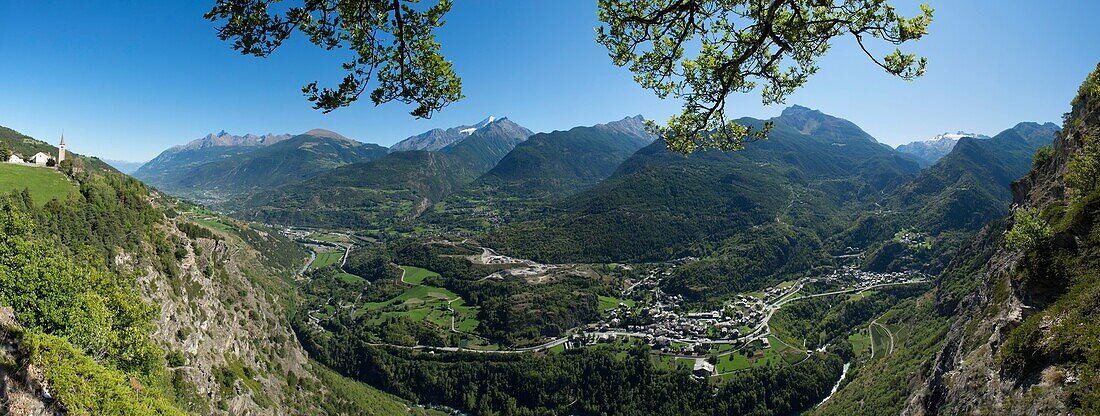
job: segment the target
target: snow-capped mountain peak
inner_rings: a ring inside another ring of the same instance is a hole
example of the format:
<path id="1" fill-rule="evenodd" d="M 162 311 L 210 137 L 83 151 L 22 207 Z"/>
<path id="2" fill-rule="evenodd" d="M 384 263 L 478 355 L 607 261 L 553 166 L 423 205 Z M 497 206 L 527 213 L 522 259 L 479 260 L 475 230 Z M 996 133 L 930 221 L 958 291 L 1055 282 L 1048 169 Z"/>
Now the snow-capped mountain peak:
<path id="1" fill-rule="evenodd" d="M 957 142 L 962 138 L 971 137 L 979 139 L 989 139 L 989 136 L 973 133 L 968 133 L 964 131 L 958 131 L 953 133 L 945 133 L 937 135 L 925 140 L 917 141 L 896 147 L 898 151 L 916 156 L 929 164 L 933 163 L 947 154 L 951 152 Z"/>

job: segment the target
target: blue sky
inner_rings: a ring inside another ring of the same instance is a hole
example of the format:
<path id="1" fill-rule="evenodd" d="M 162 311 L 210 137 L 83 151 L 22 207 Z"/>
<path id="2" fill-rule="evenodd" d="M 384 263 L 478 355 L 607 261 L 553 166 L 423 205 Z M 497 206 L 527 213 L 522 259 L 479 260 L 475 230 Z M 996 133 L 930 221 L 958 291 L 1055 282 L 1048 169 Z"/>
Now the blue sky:
<path id="1" fill-rule="evenodd" d="M 458 0 L 438 38 L 463 81 L 466 99 L 447 108 L 430 120 L 414 120 L 403 105 L 372 106 L 368 101 L 325 115 L 311 109 L 299 88 L 314 79 L 330 85 L 339 80 L 341 53 L 328 54 L 300 40 L 289 43 L 267 60 L 241 56 L 215 37 L 213 25 L 200 17 L 213 1 L 102 1 L 0 0 L 0 124 L 53 143 L 63 129 L 74 150 L 113 159 L 146 160 L 168 147 L 221 130 L 237 133 L 298 133 L 314 128 L 327 128 L 358 140 L 386 145 L 428 129 L 475 122 L 488 115 L 505 116 L 538 132 L 603 122 L 637 114 L 662 120 L 680 109 L 677 100 L 659 100 L 636 85 L 627 70 L 612 66 L 603 47 L 594 42 L 596 0 Z M 807 86 L 786 100 L 852 120 L 881 141 L 895 145 L 947 131 L 965 130 L 992 135 L 1021 121 L 1059 121 L 1081 81 L 1100 59 L 1100 26 L 1095 24 L 1100 2 L 1059 0 L 924 0 L 937 9 L 930 35 L 912 48 L 930 59 L 928 75 L 911 83 L 888 76 L 859 53 L 850 38 L 839 39 Z M 777 115 L 785 106 L 762 107 L 758 95 L 741 95 L 729 100 L 732 114 L 765 118 Z M 902 12 L 913 14 L 919 1 L 894 1 Z"/>

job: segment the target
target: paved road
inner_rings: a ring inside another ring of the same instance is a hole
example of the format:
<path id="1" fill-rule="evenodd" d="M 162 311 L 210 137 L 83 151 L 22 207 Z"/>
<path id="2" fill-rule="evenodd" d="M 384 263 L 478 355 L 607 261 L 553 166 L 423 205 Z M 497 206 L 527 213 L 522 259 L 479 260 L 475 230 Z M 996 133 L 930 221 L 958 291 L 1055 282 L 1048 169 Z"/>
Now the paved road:
<path id="1" fill-rule="evenodd" d="M 305 264 L 301 270 L 298 274 L 299 276 L 303 276 L 308 270 L 309 267 L 316 258 L 316 252 L 311 250 L 310 253 L 310 260 L 307 262 Z"/>

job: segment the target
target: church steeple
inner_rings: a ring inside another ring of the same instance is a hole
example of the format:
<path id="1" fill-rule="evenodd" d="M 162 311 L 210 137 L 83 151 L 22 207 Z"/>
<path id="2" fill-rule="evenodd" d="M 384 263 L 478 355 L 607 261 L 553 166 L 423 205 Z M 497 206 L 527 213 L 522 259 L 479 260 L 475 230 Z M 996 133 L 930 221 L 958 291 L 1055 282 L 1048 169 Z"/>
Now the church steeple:
<path id="1" fill-rule="evenodd" d="M 64 134 L 62 130 L 59 146 L 59 152 L 57 162 L 60 163 L 60 162 L 65 160 L 66 152 L 66 147 L 64 139 Z"/>

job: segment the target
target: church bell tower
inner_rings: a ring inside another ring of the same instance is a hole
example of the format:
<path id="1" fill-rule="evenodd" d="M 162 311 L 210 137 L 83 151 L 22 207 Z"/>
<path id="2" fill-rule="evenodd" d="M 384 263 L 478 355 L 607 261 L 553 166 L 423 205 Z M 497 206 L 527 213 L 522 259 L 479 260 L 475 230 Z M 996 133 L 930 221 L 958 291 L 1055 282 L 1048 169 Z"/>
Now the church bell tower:
<path id="1" fill-rule="evenodd" d="M 60 162 L 65 160 L 66 152 L 66 147 L 64 139 L 64 135 L 62 131 L 60 142 L 59 145 L 59 152 L 57 162 L 60 163 Z"/>

